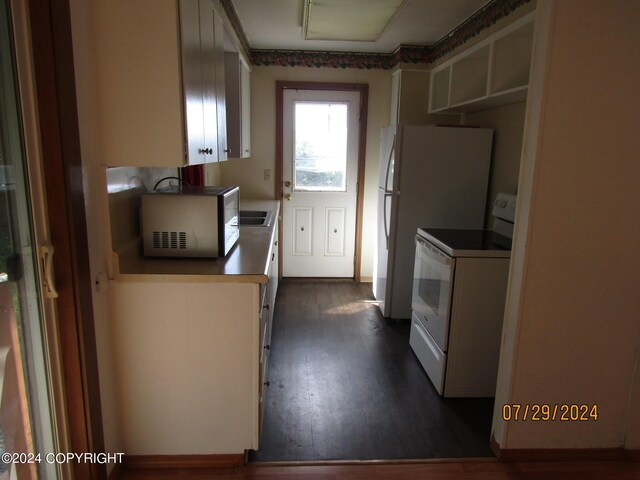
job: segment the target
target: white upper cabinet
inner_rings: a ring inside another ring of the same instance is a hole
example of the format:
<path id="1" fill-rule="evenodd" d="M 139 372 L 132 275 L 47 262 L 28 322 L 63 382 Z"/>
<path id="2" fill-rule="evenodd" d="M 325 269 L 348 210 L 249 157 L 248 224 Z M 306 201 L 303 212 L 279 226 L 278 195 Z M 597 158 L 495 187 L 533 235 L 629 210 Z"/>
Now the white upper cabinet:
<path id="1" fill-rule="evenodd" d="M 429 113 L 444 112 L 469 112 L 526 100 L 528 87 L 535 13 L 532 12 L 432 70 L 431 74 Z"/>
<path id="2" fill-rule="evenodd" d="M 213 19 L 214 39 L 215 87 L 216 104 L 217 108 L 217 131 L 218 145 L 218 160 L 221 161 L 227 160 L 229 151 L 227 143 L 226 107 L 225 86 L 225 64 L 224 41 L 224 27 L 221 17 L 214 11 Z M 199 0 L 201 2 L 206 1 L 208 4 L 210 0 Z M 187 2 L 190 0 L 181 0 Z"/>
<path id="3" fill-rule="evenodd" d="M 251 153 L 250 132 L 250 70 L 237 52 L 225 52 L 225 90 L 227 103 L 226 108 L 227 138 L 230 158 L 241 158 L 250 157 Z"/>
<path id="4" fill-rule="evenodd" d="M 182 159 L 182 163 L 193 164 L 206 163 L 217 151 L 217 135 L 211 135 L 211 121 L 216 118 L 215 79 L 213 19 L 213 13 L 211 9 L 204 9 L 206 2 L 181 1 L 180 6 L 180 21 L 182 64 L 182 80 L 184 93 L 185 129 L 187 152 L 186 162 Z"/>
<path id="5" fill-rule="evenodd" d="M 224 52 L 221 37 L 223 31 L 222 20 L 215 11 L 210 0 L 135 0 L 111 0 L 94 2 L 92 22 L 95 42 L 96 93 L 98 146 L 103 164 L 111 166 L 175 167 L 214 162 L 226 158 L 226 116 L 224 112 Z"/>

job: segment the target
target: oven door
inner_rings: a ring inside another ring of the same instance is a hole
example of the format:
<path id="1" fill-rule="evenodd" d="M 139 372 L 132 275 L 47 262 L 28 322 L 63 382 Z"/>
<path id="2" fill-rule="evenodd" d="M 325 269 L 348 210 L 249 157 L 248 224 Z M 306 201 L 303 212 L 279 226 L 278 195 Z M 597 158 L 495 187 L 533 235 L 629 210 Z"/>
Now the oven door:
<path id="1" fill-rule="evenodd" d="M 455 259 L 447 255 L 417 234 L 412 299 L 412 309 L 416 316 L 424 326 L 443 352 L 447 351 L 450 312 L 455 263 Z"/>

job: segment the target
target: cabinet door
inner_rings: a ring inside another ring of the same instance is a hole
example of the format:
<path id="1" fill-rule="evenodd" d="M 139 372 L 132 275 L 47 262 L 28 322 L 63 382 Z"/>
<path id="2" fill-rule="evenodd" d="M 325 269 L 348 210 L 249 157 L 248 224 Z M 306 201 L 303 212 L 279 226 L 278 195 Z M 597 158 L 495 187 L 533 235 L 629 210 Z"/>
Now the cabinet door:
<path id="1" fill-rule="evenodd" d="M 216 162 L 219 156 L 218 154 L 219 142 L 217 128 L 218 119 L 217 114 L 217 100 L 216 51 L 217 47 L 214 26 L 214 12 L 210 0 L 199 0 L 200 18 L 199 24 L 200 36 L 200 60 L 202 83 L 202 106 L 203 110 L 202 127 L 204 134 L 204 144 L 207 154 L 205 159 L 206 163 Z"/>
<path id="2" fill-rule="evenodd" d="M 251 154 L 251 149 L 250 122 L 251 118 L 250 113 L 250 72 L 248 67 L 242 62 L 240 62 L 240 72 L 241 76 L 240 80 L 241 110 L 241 157 L 249 157 Z"/>
<path id="3" fill-rule="evenodd" d="M 242 157 L 241 146 L 242 148 L 241 109 L 241 78 L 239 54 L 235 52 L 225 52 L 225 89 L 226 105 L 227 139 L 229 152 L 228 158 L 237 158 Z"/>
<path id="4" fill-rule="evenodd" d="M 215 83 L 215 92 L 217 108 L 217 123 L 211 127 L 217 130 L 218 152 L 218 160 L 221 161 L 227 160 L 229 150 L 227 146 L 226 115 L 225 82 L 225 74 L 224 70 L 225 66 L 224 43 L 224 27 L 221 17 L 214 11 L 213 25 L 215 41 L 214 39 Z M 210 128 L 206 124 L 204 128 Z"/>
<path id="5" fill-rule="evenodd" d="M 237 52 L 225 52 L 225 85 L 227 132 L 228 152 L 228 158 L 242 158 L 250 156 L 250 73 L 248 68 L 241 59 Z"/>
<path id="6" fill-rule="evenodd" d="M 205 163 L 207 159 L 204 126 L 204 118 L 205 112 L 203 98 L 203 86 L 205 79 L 202 71 L 201 52 L 201 34 L 200 9 L 199 4 L 204 3 L 182 0 L 180 4 L 180 20 L 182 48 L 182 69 L 185 106 L 185 124 L 186 146 L 188 163 L 193 164 Z"/>
<path id="7" fill-rule="evenodd" d="M 178 2 L 159 2 L 155 0 L 111 0 L 92 2 L 86 26 L 92 37 L 92 59 L 95 70 L 95 110 L 96 142 L 99 146 L 100 162 L 109 166 L 171 167 L 184 166 L 186 162 L 184 128 L 183 68 L 180 47 L 179 6 Z"/>

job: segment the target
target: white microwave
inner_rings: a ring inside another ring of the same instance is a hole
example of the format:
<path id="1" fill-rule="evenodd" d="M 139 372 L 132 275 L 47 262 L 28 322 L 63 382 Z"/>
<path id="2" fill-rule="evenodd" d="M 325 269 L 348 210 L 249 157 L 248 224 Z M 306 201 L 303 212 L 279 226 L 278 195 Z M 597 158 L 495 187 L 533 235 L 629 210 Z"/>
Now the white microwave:
<path id="1" fill-rule="evenodd" d="M 239 187 L 195 187 L 182 185 L 168 187 L 144 193 L 141 200 L 141 227 L 144 255 L 151 257 L 225 257 L 239 239 Z"/>

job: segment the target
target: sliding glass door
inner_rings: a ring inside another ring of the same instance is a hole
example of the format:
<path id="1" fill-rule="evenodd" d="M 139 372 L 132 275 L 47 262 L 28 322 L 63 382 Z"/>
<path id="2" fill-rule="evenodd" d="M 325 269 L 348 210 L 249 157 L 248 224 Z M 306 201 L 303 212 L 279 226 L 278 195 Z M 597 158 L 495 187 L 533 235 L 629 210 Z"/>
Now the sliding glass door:
<path id="1" fill-rule="evenodd" d="M 23 480 L 39 478 L 49 479 L 58 477 L 58 467 L 46 461 L 46 454 L 57 451 L 54 432 L 49 357 L 46 326 L 38 267 L 40 255 L 34 237 L 34 211 L 30 199 L 29 181 L 19 97 L 11 17 L 7 0 L 0 0 L 0 454 L 0 480 Z"/>

